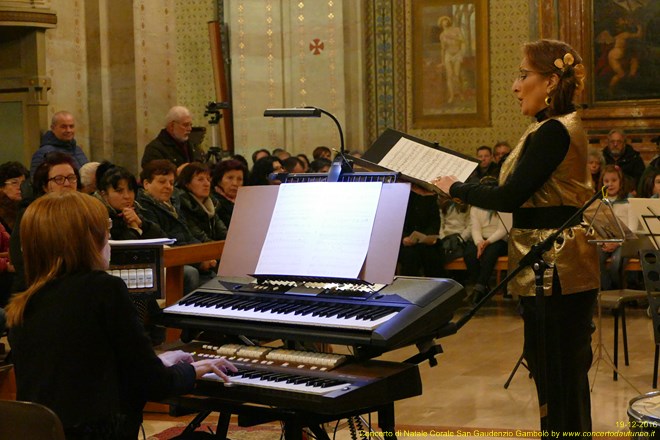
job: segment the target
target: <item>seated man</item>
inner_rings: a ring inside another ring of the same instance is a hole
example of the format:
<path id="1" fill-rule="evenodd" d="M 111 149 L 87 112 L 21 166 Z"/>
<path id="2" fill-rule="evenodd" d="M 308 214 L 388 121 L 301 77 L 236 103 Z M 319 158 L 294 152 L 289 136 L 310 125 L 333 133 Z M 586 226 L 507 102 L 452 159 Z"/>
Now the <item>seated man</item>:
<path id="1" fill-rule="evenodd" d="M 144 166 L 140 176 L 143 183 L 144 189 L 139 190 L 137 201 L 143 209 L 142 213 L 147 220 L 157 224 L 166 236 L 177 240 L 174 246 L 199 243 L 188 228 L 181 211 L 178 198 L 173 196 L 176 169 L 173 163 L 164 159 L 150 161 Z M 193 290 L 200 285 L 200 272 L 208 277 L 209 273 L 217 264 L 215 260 L 200 262 L 196 267 L 185 265 L 184 270 L 184 294 Z"/>
<path id="2" fill-rule="evenodd" d="M 174 163 L 178 171 L 191 162 L 196 161 L 200 162 L 203 161 L 204 153 L 198 146 L 191 143 L 189 137 L 192 130 L 192 116 L 190 111 L 186 107 L 176 106 L 170 109 L 166 116 L 166 124 L 155 139 L 150 142 L 145 148 L 141 162 L 142 168 L 149 162 L 158 159 L 167 159 Z"/>
<path id="3" fill-rule="evenodd" d="M 40 164 L 44 162 L 44 157 L 49 153 L 56 151 L 63 152 L 70 155 L 73 159 L 77 169 L 89 161 L 81 148 L 76 142 L 75 137 L 75 132 L 76 124 L 73 115 L 65 111 L 59 111 L 53 115 L 50 128 L 41 138 L 41 144 L 38 150 L 32 155 L 30 170 L 30 175 L 34 176 L 36 170 Z"/>

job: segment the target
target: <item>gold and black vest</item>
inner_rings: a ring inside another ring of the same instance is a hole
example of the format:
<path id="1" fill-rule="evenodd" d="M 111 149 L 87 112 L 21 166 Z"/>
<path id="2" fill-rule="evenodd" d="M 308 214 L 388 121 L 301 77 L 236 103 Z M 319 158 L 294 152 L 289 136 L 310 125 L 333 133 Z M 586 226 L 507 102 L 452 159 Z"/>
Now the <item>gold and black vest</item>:
<path id="1" fill-rule="evenodd" d="M 556 120 L 566 127 L 570 136 L 570 145 L 566 156 L 543 186 L 530 197 L 514 214 L 514 226 L 510 233 L 508 254 L 509 260 L 509 271 L 518 266 L 519 259 L 526 255 L 532 246 L 542 241 L 557 230 L 530 225 L 516 226 L 516 216 L 527 212 L 542 212 L 546 210 L 534 208 L 551 208 L 555 210 L 580 208 L 591 198 L 594 190 L 590 187 L 591 177 L 587 167 L 587 155 L 588 141 L 580 119 L 575 111 L 566 115 L 557 116 L 531 124 L 502 166 L 500 177 L 500 185 L 515 170 L 527 138 L 539 129 L 541 125 L 552 119 Z M 553 278 L 552 273 L 554 267 L 559 278 L 563 294 L 570 294 L 598 288 L 600 284 L 599 262 L 596 244 L 589 244 L 585 226 L 576 224 L 563 231 L 563 240 L 558 240 L 550 250 L 544 253 L 544 260 L 551 266 L 544 274 L 544 295 L 551 295 Z M 508 284 L 509 292 L 517 295 L 530 296 L 535 294 L 534 272 L 527 266 Z"/>

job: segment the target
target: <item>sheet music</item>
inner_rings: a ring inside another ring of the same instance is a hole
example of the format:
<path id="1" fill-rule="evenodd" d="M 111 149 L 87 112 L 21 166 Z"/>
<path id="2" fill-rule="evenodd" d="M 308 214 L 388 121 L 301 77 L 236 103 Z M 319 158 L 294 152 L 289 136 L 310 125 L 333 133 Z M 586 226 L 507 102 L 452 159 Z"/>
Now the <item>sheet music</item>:
<path id="1" fill-rule="evenodd" d="M 428 182 L 439 176 L 455 176 L 461 181 L 465 181 L 474 170 L 478 164 L 458 156 L 423 145 L 406 138 L 402 137 L 389 151 L 378 164 L 387 168 L 395 170 L 420 180 Z"/>
<path id="2" fill-rule="evenodd" d="M 366 258 L 381 191 L 382 182 L 349 182 L 343 183 L 314 182 L 302 184 L 281 184 L 272 217 L 255 272 L 257 274 L 357 278 Z"/>

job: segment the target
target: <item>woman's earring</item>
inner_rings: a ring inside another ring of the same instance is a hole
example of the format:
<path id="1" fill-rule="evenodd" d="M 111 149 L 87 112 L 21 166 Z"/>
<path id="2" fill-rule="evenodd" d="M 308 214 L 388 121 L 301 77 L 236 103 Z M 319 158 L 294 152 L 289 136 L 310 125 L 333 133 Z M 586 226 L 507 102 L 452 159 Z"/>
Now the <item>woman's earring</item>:
<path id="1" fill-rule="evenodd" d="M 551 99 L 549 95 L 544 99 L 545 104 L 548 106 L 550 105 L 551 101 Z"/>

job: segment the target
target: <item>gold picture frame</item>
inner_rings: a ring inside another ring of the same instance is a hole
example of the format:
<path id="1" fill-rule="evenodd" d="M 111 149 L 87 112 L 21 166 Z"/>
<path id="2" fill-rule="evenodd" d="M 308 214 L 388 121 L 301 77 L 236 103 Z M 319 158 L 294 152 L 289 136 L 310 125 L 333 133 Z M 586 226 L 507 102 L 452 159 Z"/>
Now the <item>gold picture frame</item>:
<path id="1" fill-rule="evenodd" d="M 490 126 L 489 54 L 488 0 L 409 0 L 406 4 L 406 56 L 410 71 L 407 77 L 407 92 L 410 102 L 412 129 L 432 128 L 450 128 Z"/>

